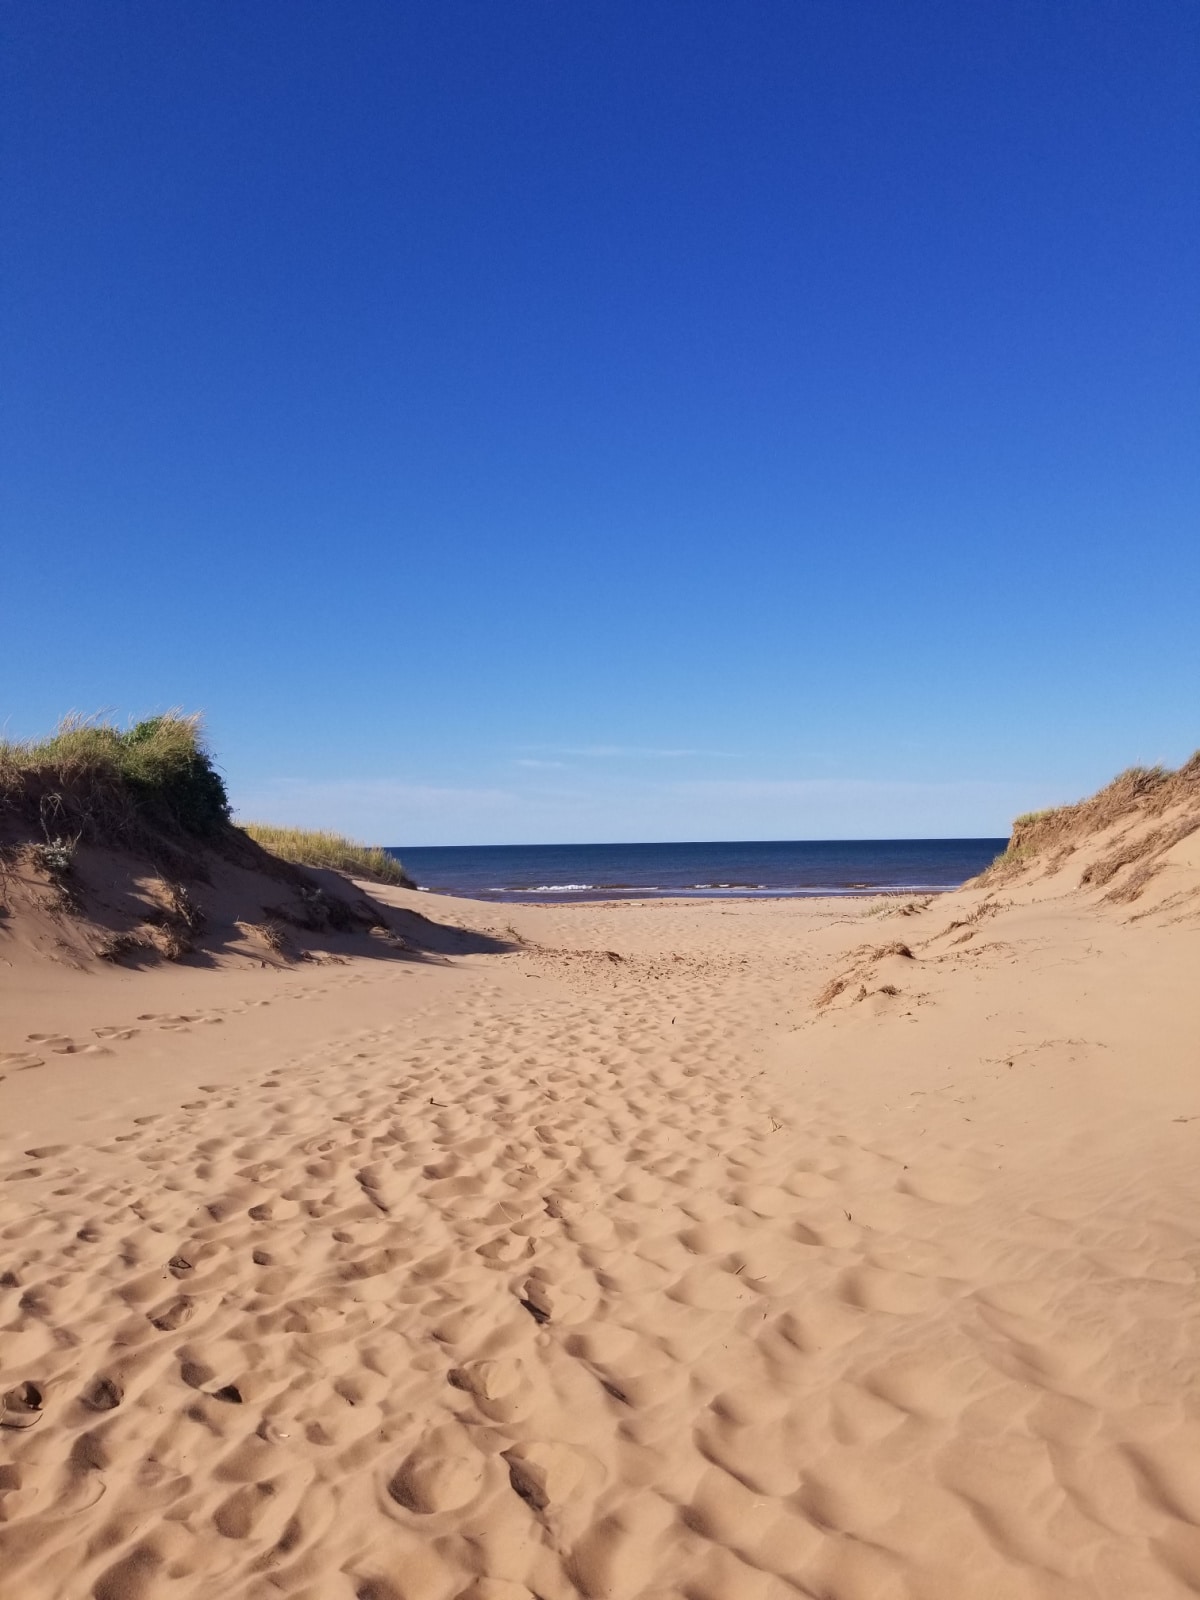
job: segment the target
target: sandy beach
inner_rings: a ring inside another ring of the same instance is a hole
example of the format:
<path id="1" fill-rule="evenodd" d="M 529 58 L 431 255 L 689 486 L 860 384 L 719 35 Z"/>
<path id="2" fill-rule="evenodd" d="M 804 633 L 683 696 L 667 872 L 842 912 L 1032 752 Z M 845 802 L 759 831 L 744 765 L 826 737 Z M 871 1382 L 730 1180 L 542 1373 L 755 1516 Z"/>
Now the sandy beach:
<path id="1" fill-rule="evenodd" d="M 886 0 L 102 2 L 11 0 L 0 17 L 0 455 L 0 1600 L 1200 1600 L 1200 206 L 1200 0 Z"/>
<path id="2" fill-rule="evenodd" d="M 0 994 L 0 1389 L 0 1593 L 7 1597 L 294 1597 L 306 1600 L 563 1600 L 569 1596 L 714 1600 L 1187 1596 L 1200 1590 L 1200 1325 L 1194 1307 L 1200 1255 L 1199 856 L 1194 832 L 1163 855 L 1151 889 L 1126 905 L 1064 870 L 934 898 L 506 907 L 375 890 L 392 905 L 496 936 L 480 953 L 92 971 L 37 959 L 8 942 Z"/>

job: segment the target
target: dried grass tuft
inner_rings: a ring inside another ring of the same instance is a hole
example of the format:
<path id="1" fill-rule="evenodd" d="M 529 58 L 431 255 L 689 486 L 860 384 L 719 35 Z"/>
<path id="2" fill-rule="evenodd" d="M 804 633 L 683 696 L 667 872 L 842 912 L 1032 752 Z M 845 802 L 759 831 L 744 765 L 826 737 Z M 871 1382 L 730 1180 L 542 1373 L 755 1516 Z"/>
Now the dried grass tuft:
<path id="1" fill-rule="evenodd" d="M 844 992 L 852 979 L 846 974 L 832 979 L 824 986 L 815 998 L 814 1004 L 817 1009 L 825 1008 Z"/>
<path id="2" fill-rule="evenodd" d="M 1007 880 L 1029 864 L 1044 863 L 1049 870 L 1059 867 L 1082 842 L 1126 820 L 1133 825 L 1162 816 L 1167 810 L 1185 803 L 1196 808 L 1197 814 L 1161 830 L 1154 830 L 1084 871 L 1081 883 L 1101 885 L 1122 869 L 1152 854 L 1160 854 L 1200 825 L 1200 750 L 1182 766 L 1174 771 L 1160 767 L 1130 767 L 1093 796 L 1075 804 L 1022 815 L 1015 821 L 1009 846 L 984 873 L 974 880 L 975 886 L 986 886 Z"/>
<path id="3" fill-rule="evenodd" d="M 287 960 L 294 959 L 294 953 L 287 929 L 283 923 L 273 918 L 258 923 L 240 920 L 235 925 L 244 936 L 256 940 L 266 947 L 272 954 Z"/>
<path id="4" fill-rule="evenodd" d="M 130 932 L 125 932 L 111 935 L 104 939 L 95 952 L 100 959 L 115 963 L 131 955 L 144 955 L 153 948 L 147 939 Z"/>
<path id="5" fill-rule="evenodd" d="M 1143 861 L 1134 870 L 1124 882 L 1110 891 L 1104 898 L 1108 902 L 1116 904 L 1131 903 L 1138 899 L 1147 885 L 1162 869 L 1163 862 Z"/>

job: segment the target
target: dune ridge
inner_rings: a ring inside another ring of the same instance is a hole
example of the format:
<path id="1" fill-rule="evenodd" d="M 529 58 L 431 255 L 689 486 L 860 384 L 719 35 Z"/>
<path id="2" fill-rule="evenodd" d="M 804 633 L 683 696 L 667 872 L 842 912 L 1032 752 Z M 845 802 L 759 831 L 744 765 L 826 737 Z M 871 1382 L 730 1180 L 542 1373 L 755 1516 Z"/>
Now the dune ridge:
<path id="1" fill-rule="evenodd" d="M 1106 900 L 1125 904 L 1141 898 L 1152 879 L 1178 861 L 1189 867 L 1195 857 L 1189 853 L 1175 855 L 1175 848 L 1200 829 L 1200 750 L 1178 769 L 1132 767 L 1096 794 L 1073 805 L 1054 808 L 1017 819 L 1007 851 L 975 882 L 992 885 L 1036 875 L 1050 876 L 1064 870 L 1077 852 L 1084 851 L 1079 887 L 1107 888 Z M 1183 883 L 1180 903 L 1195 892 L 1191 881 Z"/>
<path id="2" fill-rule="evenodd" d="M 1074 841 L 1069 872 L 1030 857 L 951 896 L 857 902 L 690 902 L 513 908 L 439 900 L 443 947 L 435 957 L 256 964 L 215 951 L 213 966 L 91 972 L 43 961 L 0 993 L 0 1404 L 0 1595 L 128 1600 L 228 1596 L 363 1600 L 698 1600 L 1182 1597 L 1200 1591 L 1197 1065 L 1200 856 L 1194 831 L 1165 847 L 1135 900 L 1115 900 L 1087 868 L 1167 821 L 1142 808 Z M 392 917 L 416 916 L 417 895 L 373 887 Z"/>

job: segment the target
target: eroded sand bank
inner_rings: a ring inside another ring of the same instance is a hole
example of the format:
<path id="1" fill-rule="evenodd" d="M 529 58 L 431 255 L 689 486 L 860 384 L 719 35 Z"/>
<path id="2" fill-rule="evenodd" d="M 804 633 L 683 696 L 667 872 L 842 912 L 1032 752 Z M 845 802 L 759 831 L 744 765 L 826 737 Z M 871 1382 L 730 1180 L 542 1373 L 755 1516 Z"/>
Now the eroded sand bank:
<path id="1" fill-rule="evenodd" d="M 532 909 L 438 903 L 464 926 L 510 927 L 525 942 L 506 953 L 249 970 L 84 974 L 42 967 L 0 997 L 0 1390 L 0 1594 L 15 1597 L 423 1600 L 670 1596 L 688 1600 L 1179 1597 L 1200 1592 L 1200 982 L 1200 923 L 1186 907 L 1146 916 L 1047 887 L 950 895 L 913 911 L 893 902 L 664 903 Z"/>

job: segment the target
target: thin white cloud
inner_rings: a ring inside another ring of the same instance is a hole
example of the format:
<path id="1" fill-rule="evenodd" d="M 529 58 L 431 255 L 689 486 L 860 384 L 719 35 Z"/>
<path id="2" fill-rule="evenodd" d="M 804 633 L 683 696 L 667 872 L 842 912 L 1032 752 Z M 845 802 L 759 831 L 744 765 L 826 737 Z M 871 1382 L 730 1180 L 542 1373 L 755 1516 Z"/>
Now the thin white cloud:
<path id="1" fill-rule="evenodd" d="M 568 756 L 587 759 L 664 759 L 695 758 L 730 759 L 730 753 L 696 748 L 595 744 L 582 746 L 553 747 Z"/>
<path id="2" fill-rule="evenodd" d="M 924 781 L 844 778 L 680 780 L 661 787 L 680 818 L 706 818 L 709 837 L 804 838 L 1006 836 L 1011 817 L 1032 804 L 1028 784 L 982 780 Z"/>
<path id="3" fill-rule="evenodd" d="M 1046 794 L 1031 784 L 966 780 L 920 782 L 879 779 L 651 779 L 598 768 L 587 782 L 555 782 L 555 773 L 526 767 L 508 787 L 413 783 L 387 779 L 275 780 L 234 794 L 237 811 L 243 818 L 339 830 L 365 840 L 400 846 L 552 842 L 1004 836 L 1014 815 L 1047 802 Z"/>
<path id="4" fill-rule="evenodd" d="M 234 812 L 239 819 L 271 821 L 290 826 L 334 829 L 372 842 L 393 843 L 400 839 L 426 838 L 433 842 L 456 837 L 488 837 L 491 827 L 509 825 L 520 812 L 522 797 L 509 789 L 412 783 L 383 779 L 351 779 L 327 781 L 289 778 L 275 780 L 233 793 Z"/>
<path id="5" fill-rule="evenodd" d="M 668 787 L 675 793 L 745 800 L 776 799 L 808 799 L 822 797 L 930 796 L 979 791 L 991 792 L 997 786 L 991 782 L 970 780 L 920 781 L 877 779 L 835 778 L 801 779 L 674 779 Z"/>

